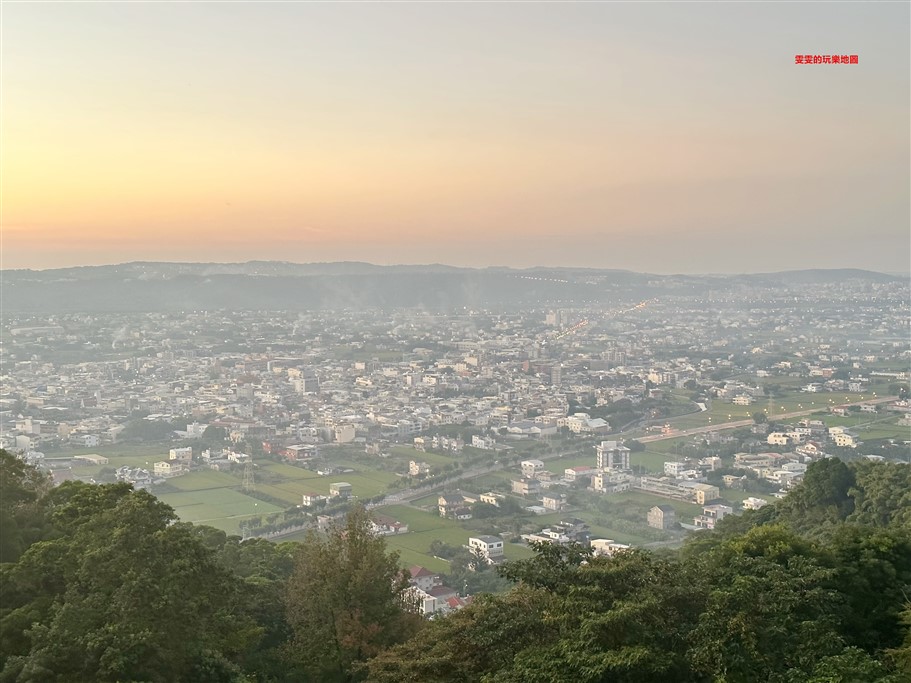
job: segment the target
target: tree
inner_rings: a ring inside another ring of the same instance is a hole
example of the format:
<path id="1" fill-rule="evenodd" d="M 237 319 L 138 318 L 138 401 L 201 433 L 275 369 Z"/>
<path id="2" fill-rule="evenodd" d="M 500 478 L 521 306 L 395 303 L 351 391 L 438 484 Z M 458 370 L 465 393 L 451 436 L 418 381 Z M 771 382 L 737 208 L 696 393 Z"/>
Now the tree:
<path id="1" fill-rule="evenodd" d="M 805 671 L 822 657 L 838 654 L 844 645 L 836 629 L 836 619 L 841 600 L 830 585 L 834 572 L 823 565 L 816 548 L 783 526 L 770 525 L 753 529 L 724 543 L 705 557 L 705 568 L 714 578 L 697 626 L 689 635 L 690 646 L 688 656 L 694 671 L 712 680 L 740 680 L 783 681 L 790 671 Z"/>
<path id="2" fill-rule="evenodd" d="M 208 425 L 204 431 L 202 437 L 205 441 L 212 442 L 221 443 L 227 440 L 228 434 L 227 430 L 223 427 L 219 427 L 215 425 Z"/>
<path id="3" fill-rule="evenodd" d="M 646 449 L 646 445 L 638 440 L 632 439 L 627 439 L 623 445 L 629 448 L 630 452 L 644 452 Z"/>
<path id="4" fill-rule="evenodd" d="M 854 500 L 849 494 L 856 484 L 854 472 L 847 464 L 836 458 L 827 458 L 813 463 L 807 469 L 803 482 L 794 489 L 784 500 L 781 506 L 791 524 L 800 529 L 819 528 L 825 524 L 834 524 L 843 520 L 854 511 Z"/>
<path id="5" fill-rule="evenodd" d="M 33 467 L 29 466 L 5 450 L 0 449 L 0 563 L 15 561 L 27 547 L 41 535 L 44 522 L 43 515 L 38 505 L 39 499 L 47 493 L 50 488 L 49 477 Z"/>
<path id="6" fill-rule="evenodd" d="M 892 524 L 903 525 L 911 531 L 911 470 L 908 466 L 891 463 L 874 463 L 867 461 L 861 461 L 853 465 L 856 478 L 856 485 L 850 492 L 855 501 L 854 510 L 848 521 L 860 522 L 866 525 L 884 527 Z"/>
<path id="7" fill-rule="evenodd" d="M 399 568 L 398 553 L 386 554 L 385 540 L 371 533 L 369 514 L 359 505 L 349 513 L 344 526 L 336 526 L 324 535 L 312 531 L 299 549 L 286 597 L 287 618 L 293 633 L 291 643 L 286 649 L 287 658 L 302 666 L 315 681 L 355 681 L 362 677 L 362 664 L 381 650 L 404 640 L 415 632 L 423 620 L 411 611 L 408 576 Z"/>
<path id="8" fill-rule="evenodd" d="M 434 619 L 418 637 L 384 652 L 369 662 L 369 680 L 373 683 L 400 683 L 404 681 L 420 681 L 424 683 L 463 683 L 482 680 L 483 676 L 511 664 L 518 653 L 552 639 L 556 632 L 556 626 L 547 616 L 547 609 L 555 605 L 555 601 L 545 593 L 536 589 L 522 588 L 503 596 L 480 595 L 470 606 L 442 619 Z"/>
<path id="9" fill-rule="evenodd" d="M 236 584 L 217 562 L 212 552 L 203 546 L 188 525 L 176 524 L 173 510 L 145 491 L 132 491 L 128 484 L 97 486 L 71 482 L 47 496 L 57 537 L 33 544 L 4 576 L 0 626 L 3 658 L 0 680 L 95 681 L 239 681 L 240 669 L 229 660 L 259 638 L 253 622 L 236 611 Z"/>
<path id="10" fill-rule="evenodd" d="M 752 418 L 755 424 L 764 424 L 768 422 L 768 416 L 764 412 L 760 411 L 752 412 Z"/>

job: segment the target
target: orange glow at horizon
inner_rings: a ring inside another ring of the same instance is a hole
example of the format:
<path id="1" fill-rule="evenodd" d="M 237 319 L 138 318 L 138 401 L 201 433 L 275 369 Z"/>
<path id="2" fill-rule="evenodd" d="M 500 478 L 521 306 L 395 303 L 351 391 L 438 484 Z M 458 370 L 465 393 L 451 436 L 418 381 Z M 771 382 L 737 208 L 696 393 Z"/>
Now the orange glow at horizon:
<path id="1" fill-rule="evenodd" d="M 862 63 L 852 70 L 795 70 L 790 42 L 771 29 L 786 8 L 696 7 L 689 13 L 670 6 L 657 13 L 634 7 L 529 7 L 525 14 L 506 7 L 416 7 L 404 14 L 395 7 L 231 6 L 218 15 L 200 6 L 12 6 L 4 11 L 2 179 L 2 267 L 41 267 L 136 260 L 333 259 L 521 265 L 540 263 L 704 271 L 718 261 L 746 270 L 758 253 L 765 261 L 782 252 L 776 240 L 827 251 L 825 263 L 899 269 L 908 237 L 908 104 L 894 94 L 909 72 L 876 47 L 907 55 L 907 46 L 890 33 L 907 8 L 840 8 L 846 17 L 817 21 L 807 8 L 788 8 L 798 36 L 825 37 L 862 53 Z M 849 254 L 821 240 L 860 231 L 868 242 Z M 764 236 L 753 254 L 744 254 L 744 236 Z M 855 18 L 867 12 L 878 24 L 861 30 Z M 469 51 L 466 40 L 479 34 L 488 41 Z M 718 60 L 721 48 L 738 59 Z"/>

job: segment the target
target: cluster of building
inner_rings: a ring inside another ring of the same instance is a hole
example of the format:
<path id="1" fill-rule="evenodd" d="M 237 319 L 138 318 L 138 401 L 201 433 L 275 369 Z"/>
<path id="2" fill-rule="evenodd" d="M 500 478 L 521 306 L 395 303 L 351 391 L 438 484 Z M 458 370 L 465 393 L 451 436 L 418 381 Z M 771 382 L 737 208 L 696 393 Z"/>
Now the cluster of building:
<path id="1" fill-rule="evenodd" d="M 9 316 L 1 352 L 3 388 L 0 394 L 0 446 L 25 453 L 97 447 L 150 434 L 190 440 L 222 432 L 238 453 L 252 445 L 295 459 L 306 458 L 321 444 L 358 442 L 380 454 L 393 441 L 459 454 L 466 445 L 491 451 L 516 440 L 546 438 L 561 431 L 604 437 L 624 427 L 586 411 L 624 400 L 634 407 L 671 389 L 690 389 L 711 400 L 747 406 L 767 400 L 763 385 L 780 378 L 800 377 L 806 392 L 865 391 L 877 382 L 905 382 L 909 357 L 901 287 L 860 283 L 836 291 L 825 285 L 803 287 L 799 307 L 790 294 L 759 285 L 717 293 L 709 299 L 681 296 L 610 308 L 581 306 L 518 311 L 470 311 L 437 316 L 426 311 L 327 311 L 302 314 L 197 312 L 140 314 Z M 446 437 L 436 433 L 451 424 L 466 427 L 465 435 Z M 160 476 L 178 474 L 179 464 L 168 460 Z M 851 445 L 852 434 L 846 429 L 834 442 Z M 811 326 L 803 308 L 809 300 L 815 307 Z M 644 421 L 661 417 L 644 411 Z"/>

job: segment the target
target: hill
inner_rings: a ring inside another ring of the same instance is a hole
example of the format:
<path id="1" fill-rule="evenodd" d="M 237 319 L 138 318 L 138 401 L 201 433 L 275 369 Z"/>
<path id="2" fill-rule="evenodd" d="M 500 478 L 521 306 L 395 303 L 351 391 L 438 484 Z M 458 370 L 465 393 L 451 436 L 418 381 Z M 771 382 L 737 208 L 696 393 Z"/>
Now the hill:
<path id="1" fill-rule="evenodd" d="M 253 261 L 233 264 L 137 262 L 117 265 L 41 270 L 13 270 L 3 271 L 2 306 L 8 313 L 39 313 L 210 310 L 315 310 L 419 307 L 431 310 L 539 305 L 543 302 L 579 302 L 604 303 L 682 293 L 692 296 L 751 288 L 784 292 L 810 284 L 836 284 L 858 280 L 873 283 L 902 281 L 899 277 L 862 270 L 812 270 L 746 275 L 657 275 L 620 270 L 541 267 L 521 270 L 505 268 L 470 269 L 437 264 L 384 266 L 355 262 L 298 264 L 285 262 Z"/>

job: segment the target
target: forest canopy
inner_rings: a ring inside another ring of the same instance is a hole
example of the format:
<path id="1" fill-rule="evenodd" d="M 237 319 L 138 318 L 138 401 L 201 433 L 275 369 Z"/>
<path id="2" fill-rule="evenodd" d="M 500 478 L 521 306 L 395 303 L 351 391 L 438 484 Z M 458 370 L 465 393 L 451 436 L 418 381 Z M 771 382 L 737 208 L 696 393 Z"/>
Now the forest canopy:
<path id="1" fill-rule="evenodd" d="M 679 552 L 631 550 L 606 559 L 581 546 L 538 545 L 534 558 L 506 563 L 498 571 L 513 586 L 505 593 L 476 595 L 470 605 L 447 616 L 426 621 L 414 613 L 399 558 L 369 531 L 369 514 L 360 507 L 329 531 L 313 531 L 304 543 L 274 543 L 261 539 L 242 540 L 211 528 L 178 522 L 172 508 L 126 484 L 93 485 L 69 481 L 53 489 L 45 476 L 8 453 L 0 453 L 0 681 L 284 682 L 299 681 L 553 682 L 764 681 L 787 683 L 860 682 L 899 683 L 911 678 L 911 466 L 827 459 L 810 465 L 803 483 L 784 499 L 756 511 L 723 519 L 716 530 L 694 535 Z"/>

